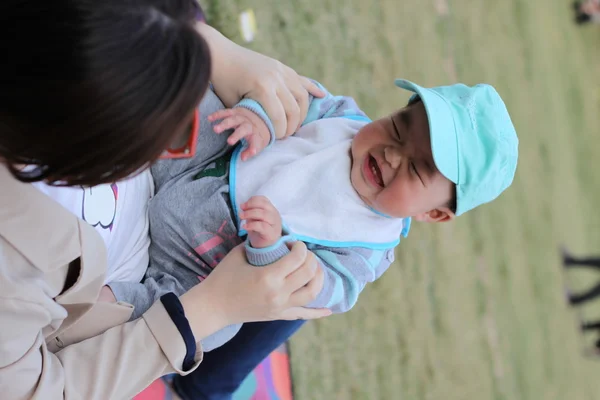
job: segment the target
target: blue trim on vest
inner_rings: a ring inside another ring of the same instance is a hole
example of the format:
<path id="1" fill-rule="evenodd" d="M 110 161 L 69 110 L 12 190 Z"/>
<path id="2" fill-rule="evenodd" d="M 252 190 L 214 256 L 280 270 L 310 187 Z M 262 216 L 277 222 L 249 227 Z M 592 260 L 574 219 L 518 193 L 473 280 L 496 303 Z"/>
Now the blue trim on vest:
<path id="1" fill-rule="evenodd" d="M 229 190 L 230 198 L 231 203 L 234 214 L 235 219 L 239 230 L 238 234 L 242 237 L 241 232 L 243 231 L 240 227 L 241 223 L 240 222 L 238 205 L 236 200 L 235 189 L 235 184 L 237 176 L 236 170 L 237 162 L 243 147 L 239 144 L 234 150 L 231 157 L 230 162 Z"/>
<path id="2" fill-rule="evenodd" d="M 368 205 L 367 206 L 371 211 L 380 216 L 390 219 L 394 218 L 390 216 L 377 210 L 372 207 Z"/>
<path id="3" fill-rule="evenodd" d="M 403 237 L 407 237 L 410 231 L 410 230 L 412 223 L 412 218 L 408 217 L 409 218 L 404 218 L 403 231 L 402 229 L 401 234 Z"/>

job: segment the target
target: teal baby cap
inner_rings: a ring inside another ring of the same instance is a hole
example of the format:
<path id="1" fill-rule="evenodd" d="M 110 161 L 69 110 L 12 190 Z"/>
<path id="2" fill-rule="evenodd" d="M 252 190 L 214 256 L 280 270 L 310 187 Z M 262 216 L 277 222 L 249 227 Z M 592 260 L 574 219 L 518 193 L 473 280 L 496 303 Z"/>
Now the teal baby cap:
<path id="1" fill-rule="evenodd" d="M 471 87 L 463 84 L 425 88 L 406 80 L 398 79 L 394 82 L 398 87 L 411 91 L 418 95 L 423 103 L 428 117 L 433 158 L 437 168 L 446 178 L 455 183 L 457 204 L 456 215 L 460 215 L 482 204 L 492 201 L 511 185 L 516 171 L 518 155 L 518 140 L 516 132 L 503 100 L 492 86 L 485 84 L 479 84 Z"/>

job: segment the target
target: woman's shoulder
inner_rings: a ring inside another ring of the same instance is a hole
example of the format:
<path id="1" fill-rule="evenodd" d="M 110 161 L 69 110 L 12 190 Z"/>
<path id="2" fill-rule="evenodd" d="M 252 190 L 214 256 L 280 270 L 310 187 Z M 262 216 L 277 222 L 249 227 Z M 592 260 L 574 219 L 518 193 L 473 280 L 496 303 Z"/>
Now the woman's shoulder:
<path id="1" fill-rule="evenodd" d="M 101 240 L 90 227 L 84 226 L 77 217 L 70 213 L 57 203 L 39 191 L 30 184 L 26 184 L 15 180 L 4 166 L 0 166 L 0 185 L 3 189 L 0 199 L 0 250 L 7 258 L 9 254 L 18 253 L 32 265 L 41 270 L 50 270 L 55 267 L 67 264 L 81 255 L 83 242 L 90 243 L 96 241 L 103 247 Z M 10 260 L 4 260 L 6 262 L 10 264 Z"/>

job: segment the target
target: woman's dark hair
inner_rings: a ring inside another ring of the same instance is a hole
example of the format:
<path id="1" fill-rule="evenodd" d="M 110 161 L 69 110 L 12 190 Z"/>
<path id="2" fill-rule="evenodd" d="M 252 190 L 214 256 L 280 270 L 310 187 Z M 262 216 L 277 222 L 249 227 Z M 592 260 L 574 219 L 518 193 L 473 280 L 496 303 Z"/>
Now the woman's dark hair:
<path id="1" fill-rule="evenodd" d="M 195 0 L 1 0 L 0 6 L 0 162 L 6 163 L 14 176 L 25 183 L 43 180 L 53 184 L 92 186 L 125 178 L 153 162 L 188 124 L 208 85 L 210 74 L 210 55 L 208 45 L 194 28 Z"/>

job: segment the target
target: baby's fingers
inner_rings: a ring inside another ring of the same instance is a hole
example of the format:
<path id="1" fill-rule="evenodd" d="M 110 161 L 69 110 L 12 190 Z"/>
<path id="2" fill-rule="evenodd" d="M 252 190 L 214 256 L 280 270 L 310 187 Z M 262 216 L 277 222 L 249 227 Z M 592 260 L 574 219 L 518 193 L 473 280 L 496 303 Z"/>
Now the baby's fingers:
<path id="1" fill-rule="evenodd" d="M 237 114 L 235 112 L 233 109 L 222 109 L 224 110 L 219 110 L 211 114 L 207 117 L 208 121 L 212 122 L 230 117 Z"/>
<path id="2" fill-rule="evenodd" d="M 256 151 L 250 143 L 250 146 L 245 150 L 241 153 L 241 157 L 242 161 L 246 161 L 256 155 Z"/>
<path id="3" fill-rule="evenodd" d="M 257 154 L 261 150 L 261 138 L 257 134 L 255 138 L 254 136 L 249 142 L 249 147 L 248 151 L 253 155 Z"/>
<path id="4" fill-rule="evenodd" d="M 249 147 L 242 154 L 242 161 L 245 161 L 257 154 L 265 148 L 267 143 L 260 137 L 260 135 L 255 133 L 248 140 Z"/>
<path id="5" fill-rule="evenodd" d="M 252 197 L 247 201 L 240 206 L 244 210 L 248 210 L 253 208 L 257 208 L 266 210 L 270 209 L 274 207 L 271 202 L 266 196 L 262 196 L 258 195 Z"/>
<path id="6" fill-rule="evenodd" d="M 270 225 L 267 223 L 263 221 L 251 220 L 249 220 L 242 226 L 245 230 L 249 232 L 253 232 L 261 234 L 268 232 Z"/>
<path id="7" fill-rule="evenodd" d="M 226 118 L 221 122 L 215 125 L 213 129 L 215 133 L 220 133 L 229 129 L 235 128 L 243 124 L 248 121 L 242 116 L 237 115 L 233 115 Z"/>
<path id="8" fill-rule="evenodd" d="M 271 217 L 271 213 L 261 209 L 249 209 L 240 213 L 240 218 L 244 220 L 258 220 L 266 222 L 273 225 L 273 218 Z"/>
<path id="9" fill-rule="evenodd" d="M 253 131 L 252 124 L 245 122 L 238 126 L 235 130 L 229 137 L 226 142 L 230 145 L 233 145 L 239 142 L 241 139 L 246 138 L 252 135 Z M 250 138 L 246 140 L 250 140 Z"/>

